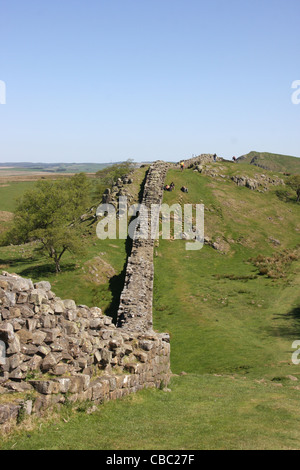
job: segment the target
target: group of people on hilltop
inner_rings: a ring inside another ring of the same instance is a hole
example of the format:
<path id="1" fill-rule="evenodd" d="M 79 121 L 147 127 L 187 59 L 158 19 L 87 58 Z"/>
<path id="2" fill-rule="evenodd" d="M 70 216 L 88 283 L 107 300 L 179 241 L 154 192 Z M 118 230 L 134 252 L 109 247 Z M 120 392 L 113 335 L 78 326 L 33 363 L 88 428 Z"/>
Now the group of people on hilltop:
<path id="1" fill-rule="evenodd" d="M 175 185 L 173 181 L 170 185 L 165 185 L 164 188 L 165 191 L 172 191 L 175 189 Z M 180 161 L 180 169 L 181 173 L 183 171 L 185 167 L 185 163 L 184 161 Z M 188 193 L 188 188 L 184 186 L 182 186 L 181 189 L 182 192 Z M 214 154 L 213 157 L 213 161 L 216 162 L 217 162 L 217 154 Z M 236 162 L 237 160 L 235 156 L 232 157 L 233 162 Z"/>
<path id="2" fill-rule="evenodd" d="M 175 185 L 174 182 L 171 182 L 171 184 L 167 184 L 164 186 L 164 190 L 167 191 L 173 191 L 175 189 Z M 180 170 L 183 171 L 185 166 L 185 162 L 183 161 L 181 161 L 180 164 Z M 188 192 L 188 188 L 184 186 L 182 186 L 181 189 L 181 191 L 186 193 Z"/>

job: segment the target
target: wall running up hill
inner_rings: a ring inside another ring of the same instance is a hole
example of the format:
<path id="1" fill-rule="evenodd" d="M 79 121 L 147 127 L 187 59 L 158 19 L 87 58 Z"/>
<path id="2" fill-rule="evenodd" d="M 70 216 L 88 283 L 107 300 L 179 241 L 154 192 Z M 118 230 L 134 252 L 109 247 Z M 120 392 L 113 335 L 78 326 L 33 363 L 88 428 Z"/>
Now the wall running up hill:
<path id="1" fill-rule="evenodd" d="M 148 387 L 160 387 L 168 384 L 170 377 L 170 347 L 168 335 L 155 333 L 152 329 L 153 260 L 154 241 L 135 239 L 132 244 L 132 252 L 128 260 L 124 290 L 121 296 L 117 326 L 96 307 L 92 308 L 82 305 L 76 305 L 73 300 L 63 300 L 56 296 L 48 282 L 33 284 L 31 280 L 5 272 L 0 275 L 0 423 L 3 429 L 25 414 L 40 414 L 46 409 L 56 404 L 62 404 L 67 400 L 90 400 L 96 403 L 118 398 Z M 142 202 L 148 207 L 153 203 L 160 204 L 163 194 L 163 187 L 168 164 L 161 162 L 156 162 L 150 166 L 145 183 Z"/>
<path id="2" fill-rule="evenodd" d="M 129 331 L 138 331 L 143 332 L 152 330 L 152 308 L 153 286 L 154 269 L 153 268 L 153 258 L 154 240 L 150 237 L 151 223 L 150 214 L 151 204 L 161 205 L 165 178 L 169 167 L 168 163 L 158 161 L 150 166 L 147 176 L 141 203 L 148 209 L 148 213 L 141 213 L 141 226 L 146 216 L 147 239 L 138 238 L 138 233 L 140 226 L 136 227 L 135 234 L 132 244 L 132 250 L 127 264 L 125 284 L 120 300 L 118 315 L 118 325 L 123 328 Z"/>

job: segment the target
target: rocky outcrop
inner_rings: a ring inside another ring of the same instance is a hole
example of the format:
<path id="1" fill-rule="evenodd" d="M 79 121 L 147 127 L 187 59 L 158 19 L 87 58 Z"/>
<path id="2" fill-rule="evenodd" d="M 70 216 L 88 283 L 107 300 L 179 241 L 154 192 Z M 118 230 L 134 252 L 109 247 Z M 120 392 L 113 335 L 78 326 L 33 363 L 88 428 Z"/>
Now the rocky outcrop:
<path id="1" fill-rule="evenodd" d="M 113 188 L 107 188 L 104 193 L 102 197 L 102 204 L 112 204 L 117 206 L 118 202 L 120 196 L 127 197 L 128 202 L 132 202 L 134 198 L 130 186 L 133 182 L 133 170 L 127 175 L 125 175 L 117 179 L 112 187 Z"/>
<path id="2" fill-rule="evenodd" d="M 276 176 L 270 177 L 263 174 L 255 174 L 253 178 L 247 176 L 241 175 L 235 175 L 231 177 L 231 180 L 239 186 L 244 186 L 252 190 L 256 190 L 267 191 L 270 186 L 274 186 L 285 185 L 284 180 Z"/>

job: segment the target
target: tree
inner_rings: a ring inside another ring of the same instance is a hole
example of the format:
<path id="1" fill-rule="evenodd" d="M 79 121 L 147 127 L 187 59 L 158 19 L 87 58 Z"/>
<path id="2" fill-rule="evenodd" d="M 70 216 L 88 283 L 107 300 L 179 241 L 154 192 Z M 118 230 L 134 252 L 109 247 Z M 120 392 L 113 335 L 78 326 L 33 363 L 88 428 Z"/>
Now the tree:
<path id="1" fill-rule="evenodd" d="M 286 183 L 288 186 L 296 192 L 297 200 L 298 203 L 300 200 L 300 175 L 294 175 L 289 177 Z"/>
<path id="2" fill-rule="evenodd" d="M 82 241 L 79 218 L 90 203 L 90 186 L 86 174 L 77 174 L 70 178 L 57 181 L 38 181 L 33 189 L 26 192 L 19 201 L 15 213 L 14 226 L 5 239 L 9 243 L 24 243 L 35 240 L 40 242 L 38 250 L 44 252 L 54 261 L 57 273 L 61 271 L 61 259 L 64 253 L 68 251 L 73 253 L 81 251 L 82 245 Z"/>

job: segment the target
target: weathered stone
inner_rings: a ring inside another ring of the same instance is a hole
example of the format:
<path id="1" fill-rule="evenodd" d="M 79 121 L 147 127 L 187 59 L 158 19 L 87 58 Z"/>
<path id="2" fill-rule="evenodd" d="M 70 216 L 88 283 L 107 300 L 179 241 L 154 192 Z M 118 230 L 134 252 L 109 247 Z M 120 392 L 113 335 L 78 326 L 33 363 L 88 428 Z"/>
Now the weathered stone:
<path id="1" fill-rule="evenodd" d="M 124 368 L 132 374 L 135 374 L 137 366 L 137 364 L 135 363 L 127 363 Z"/>
<path id="2" fill-rule="evenodd" d="M 49 353 L 43 360 L 41 366 L 42 370 L 45 372 L 47 372 L 55 366 L 56 366 L 57 362 L 58 362 L 57 359 L 53 353 Z"/>
<path id="3" fill-rule="evenodd" d="M 101 329 L 99 328 L 103 327 L 103 320 L 100 318 L 92 318 L 89 323 L 89 327 L 92 329 Z"/>
<path id="4" fill-rule="evenodd" d="M 22 367 L 18 367 L 11 372 L 10 371 L 9 377 L 12 379 L 19 379 L 17 380 L 24 379 L 26 376 L 26 369 L 25 371 L 20 368 Z"/>
<path id="5" fill-rule="evenodd" d="M 143 352 L 135 352 L 134 354 L 135 356 L 140 362 L 145 363 L 147 362 L 147 354 Z"/>
<path id="6" fill-rule="evenodd" d="M 67 335 L 77 335 L 79 331 L 79 329 L 76 323 L 71 321 L 66 320 L 64 323 L 64 328 L 66 332 Z"/>
<path id="7" fill-rule="evenodd" d="M 103 366 L 105 366 L 109 364 L 112 358 L 112 353 L 106 349 L 103 349 L 101 352 L 101 361 L 100 361 Z"/>
<path id="8" fill-rule="evenodd" d="M 30 380 L 29 383 L 33 386 L 36 391 L 44 395 L 54 394 L 55 393 L 59 393 L 60 391 L 60 383 L 54 380 Z"/>
<path id="9" fill-rule="evenodd" d="M 98 382 L 92 386 L 92 400 L 95 401 L 103 399 L 105 395 L 104 391 L 104 387 L 102 383 Z"/>
<path id="10" fill-rule="evenodd" d="M 73 310 L 67 310 L 64 314 L 64 318 L 67 320 L 72 321 L 76 321 L 77 319 L 77 312 L 74 308 Z"/>
<path id="11" fill-rule="evenodd" d="M 51 349 L 49 347 L 42 344 L 42 345 L 39 346 L 37 352 L 42 355 L 40 356 L 45 356 L 50 353 Z"/>
<path id="12" fill-rule="evenodd" d="M 12 419 L 18 418 L 17 417 L 19 412 L 20 406 L 14 405 L 16 404 L 0 404 L 0 424 L 3 424 Z"/>
<path id="13" fill-rule="evenodd" d="M 16 335 L 17 334 L 22 344 L 26 344 L 32 342 L 32 333 L 29 331 L 25 329 L 20 329 L 22 330 L 17 331 Z"/>
<path id="14" fill-rule="evenodd" d="M 45 340 L 47 336 L 47 333 L 43 331 L 39 330 L 32 332 L 32 342 L 33 344 L 38 346 L 42 344 Z"/>
<path id="15" fill-rule="evenodd" d="M 63 304 L 66 310 L 67 309 L 72 310 L 76 310 L 76 305 L 75 301 L 70 299 L 65 299 L 67 300 L 63 300 Z"/>
<path id="16" fill-rule="evenodd" d="M 60 314 L 64 313 L 65 309 L 64 304 L 61 300 L 57 300 L 52 303 L 52 306 L 55 313 L 56 314 Z"/>
<path id="17" fill-rule="evenodd" d="M 19 355 L 18 354 L 14 354 L 9 358 L 5 359 L 8 361 L 8 364 L 10 371 L 17 368 L 20 364 L 21 360 Z"/>
<path id="18" fill-rule="evenodd" d="M 103 316 L 102 314 L 102 310 L 100 308 L 96 307 L 92 307 L 90 310 L 91 319 L 92 318 L 99 318 Z"/>
<path id="19" fill-rule="evenodd" d="M 39 312 L 40 314 L 45 315 L 52 315 L 54 314 L 54 310 L 51 308 L 49 304 L 42 304 L 40 307 Z"/>
<path id="20" fill-rule="evenodd" d="M 11 319 L 16 318 L 20 318 L 21 316 L 21 312 L 20 308 L 16 307 L 10 307 L 9 310 L 9 318 Z"/>
<path id="21" fill-rule="evenodd" d="M 45 289 L 33 289 L 30 294 L 30 303 L 32 303 L 38 306 L 42 305 L 43 301 L 49 300 L 48 299 Z"/>
<path id="22" fill-rule="evenodd" d="M 68 365 L 66 364 L 58 364 L 53 367 L 52 368 L 52 373 L 55 375 L 61 376 L 67 373 L 68 369 Z"/>
<path id="23" fill-rule="evenodd" d="M 34 283 L 34 288 L 37 289 L 41 289 L 46 292 L 47 292 L 51 291 L 51 284 L 47 281 L 43 281 L 39 282 L 35 284 Z"/>
<path id="24" fill-rule="evenodd" d="M 31 318 L 26 320 L 26 325 L 29 332 L 33 332 L 36 328 L 37 324 L 37 319 L 31 319 Z"/>
<path id="25" fill-rule="evenodd" d="M 40 369 L 41 364 L 43 360 L 41 356 L 37 354 L 35 354 L 28 362 L 27 364 L 30 370 L 36 370 Z"/>
<path id="26" fill-rule="evenodd" d="M 26 355 L 31 356 L 35 355 L 38 351 L 38 347 L 32 344 L 21 344 L 21 352 Z"/>
<path id="27" fill-rule="evenodd" d="M 29 293 L 24 292 L 20 292 L 19 294 L 18 292 L 17 299 L 17 304 L 23 304 L 27 302 L 29 297 L 28 294 Z"/>
<path id="28" fill-rule="evenodd" d="M 141 348 L 146 351 L 150 351 L 151 350 L 153 346 L 153 342 L 146 340 L 141 340 L 140 343 L 139 342 Z"/>
<path id="29" fill-rule="evenodd" d="M 30 306 L 26 304 L 22 305 L 19 306 L 19 307 L 21 311 L 21 316 L 24 318 L 29 318 L 33 317 L 35 313 L 34 312 Z"/>
<path id="30" fill-rule="evenodd" d="M 60 332 L 59 328 L 44 328 L 40 331 L 44 331 L 42 332 L 46 333 L 46 337 L 44 341 L 47 343 L 51 343 L 55 341 L 57 338 L 57 337 L 61 335 L 61 330 Z"/>
<path id="31" fill-rule="evenodd" d="M 18 336 L 15 335 L 13 340 L 8 343 L 7 354 L 13 354 L 20 353 L 21 349 L 21 345 Z"/>
<path id="32" fill-rule="evenodd" d="M 13 326 L 10 323 L 4 322 L 1 324 L 0 325 L 0 340 L 10 343 L 14 341 L 15 337 Z"/>

